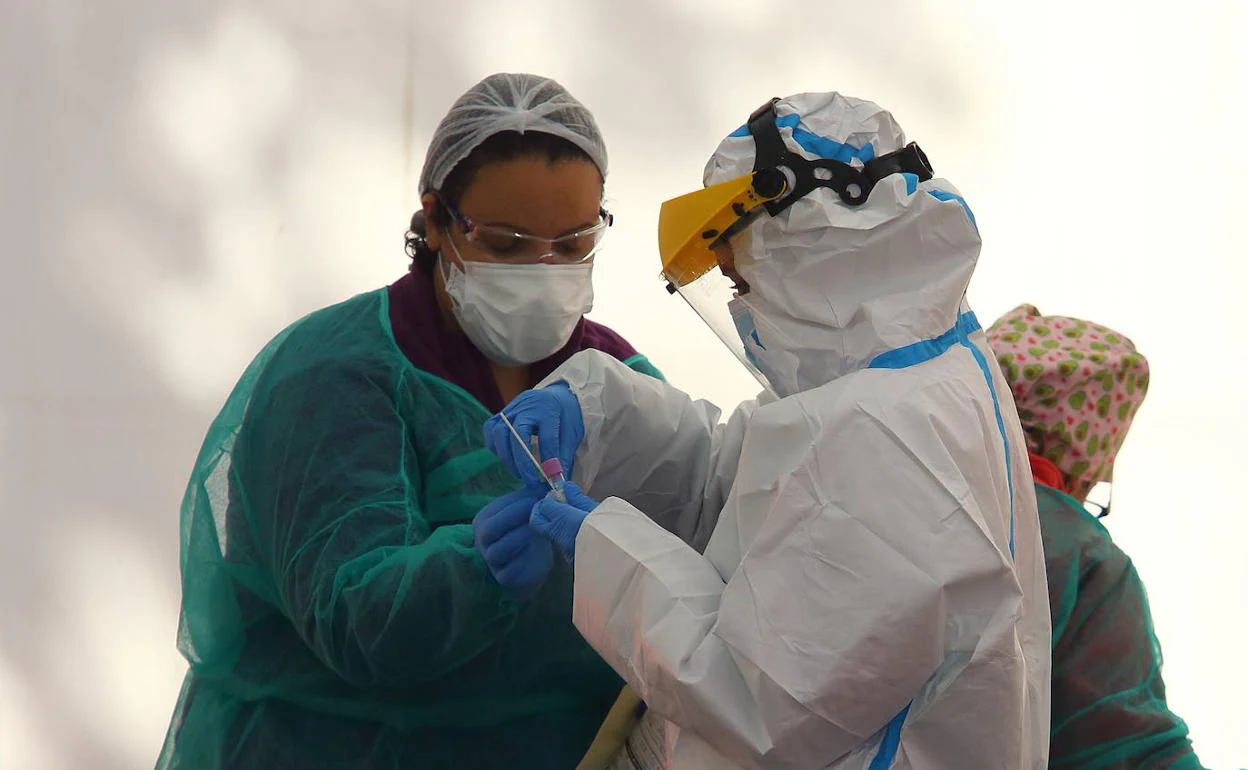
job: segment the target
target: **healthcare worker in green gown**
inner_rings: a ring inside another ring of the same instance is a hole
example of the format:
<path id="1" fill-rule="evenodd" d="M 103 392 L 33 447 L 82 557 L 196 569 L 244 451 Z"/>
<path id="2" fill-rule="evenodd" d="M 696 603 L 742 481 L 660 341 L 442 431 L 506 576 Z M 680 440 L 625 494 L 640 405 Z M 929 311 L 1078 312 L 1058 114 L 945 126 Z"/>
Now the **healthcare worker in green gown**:
<path id="1" fill-rule="evenodd" d="M 280 333 L 249 366 L 210 429 L 194 467 L 182 507 L 181 564 L 183 597 L 177 644 L 190 666 L 157 766 L 161 768 L 353 769 L 394 768 L 575 767 L 623 683 L 580 637 L 571 622 L 572 580 L 557 573 L 571 569 L 536 535 L 498 546 L 524 550 L 525 591 L 503 590 L 489 572 L 490 522 L 529 511 L 536 499 L 485 449 L 482 426 L 489 416 L 579 350 L 597 349 L 652 377 L 659 373 L 617 334 L 582 317 L 592 306 L 591 274 L 595 253 L 612 220 L 601 207 L 607 154 L 591 113 L 552 79 L 497 73 L 463 94 L 435 130 L 421 177 L 422 205 L 407 236 L 412 269 L 394 284 L 312 313 Z M 628 497 L 636 490 L 599 490 Z"/>
<path id="2" fill-rule="evenodd" d="M 1128 555 L 1114 541 L 1099 520 L 1109 513 L 1108 499 L 1100 493 L 1108 485 L 1119 450 L 1149 387 L 1149 363 L 1126 336 L 1106 327 L 1076 318 L 1043 315 L 1032 305 L 1020 306 L 996 322 L 987 332 L 990 345 L 1010 383 L 1026 437 L 1037 497 L 1052 618 L 1052 711 L 1049 767 L 1088 770 L 1202 770 L 1184 722 L 1168 705 L 1163 677 L 1161 648 L 1153 626 L 1145 585 Z"/>

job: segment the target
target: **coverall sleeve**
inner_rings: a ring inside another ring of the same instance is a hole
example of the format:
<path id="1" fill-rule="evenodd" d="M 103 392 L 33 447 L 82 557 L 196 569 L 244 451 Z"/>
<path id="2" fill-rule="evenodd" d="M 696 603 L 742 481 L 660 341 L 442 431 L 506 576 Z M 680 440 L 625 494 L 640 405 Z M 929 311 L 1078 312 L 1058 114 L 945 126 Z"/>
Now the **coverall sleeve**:
<path id="1" fill-rule="evenodd" d="M 574 355 L 542 383 L 566 382 L 579 399 L 586 433 L 576 456 L 573 479 L 596 500 L 616 496 L 631 503 L 668 530 L 700 550 L 704 548 L 734 477 L 746 423 L 756 404 L 751 402 L 741 405 L 726 423 L 720 423 L 721 410 L 705 400 L 696 400 L 666 382 L 640 373 L 600 351 L 588 350 Z"/>
<path id="2" fill-rule="evenodd" d="M 1144 585 L 1129 558 L 1097 525 L 1097 539 L 1082 550 L 1076 564 L 1051 565 L 1050 581 L 1063 580 L 1074 602 L 1062 602 L 1054 595 L 1054 611 L 1064 616 L 1054 617 L 1053 684 L 1053 719 L 1050 766 L 1055 768 L 1124 769 L 1128 768 L 1198 770 L 1202 767 L 1191 745 L 1186 724 L 1168 708 L 1161 669 L 1162 653 L 1154 632 Z"/>
<path id="3" fill-rule="evenodd" d="M 620 500 L 608 500 L 588 516 L 577 539 L 574 622 L 583 635 L 653 709 L 745 766 L 772 768 L 826 767 L 875 736 L 934 680 L 950 682 L 991 629 L 1010 628 L 1020 612 L 1022 593 L 1006 553 L 988 535 L 979 500 L 997 500 L 999 495 L 972 487 L 991 473 L 958 467 L 945 452 L 939 420 L 894 417 L 861 407 L 833 426 L 797 413 L 772 436 L 755 424 L 742 461 L 765 465 L 777 434 L 803 445 L 794 428 L 807 425 L 809 446 L 796 470 L 776 472 L 770 494 L 731 498 L 741 517 L 762 521 L 739 567 L 724 581 L 712 563 Z"/>
<path id="4" fill-rule="evenodd" d="M 270 571 L 284 613 L 317 656 L 347 682 L 360 687 L 401 687 L 438 678 L 480 653 L 509 628 L 518 607 L 503 598 L 475 549 L 470 524 L 431 528 L 421 513 L 422 471 L 415 466 L 409 429 L 396 409 L 392 383 L 377 381 L 367 373 L 332 365 L 287 378 L 251 404 L 239 438 L 235 464 L 249 526 L 260 556 Z"/>

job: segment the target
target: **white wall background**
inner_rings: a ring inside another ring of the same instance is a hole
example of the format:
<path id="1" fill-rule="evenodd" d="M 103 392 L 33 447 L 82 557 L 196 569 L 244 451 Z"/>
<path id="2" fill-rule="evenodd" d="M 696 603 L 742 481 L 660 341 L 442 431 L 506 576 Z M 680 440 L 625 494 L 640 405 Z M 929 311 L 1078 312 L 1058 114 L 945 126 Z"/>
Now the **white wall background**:
<path id="1" fill-rule="evenodd" d="M 1244 3 L 976 2 L 584 1 L 419 3 L 318 1 L 3 0 L 0 4 L 0 559 L 0 768 L 19 770 L 150 767 L 159 748 L 184 668 L 174 649 L 178 599 L 178 503 L 204 428 L 250 357 L 281 326 L 308 310 L 390 282 L 406 268 L 401 242 L 427 137 L 455 96 L 492 70 L 534 71 L 555 76 L 596 111 L 613 155 L 609 193 L 618 224 L 599 266 L 596 317 L 623 332 L 680 386 L 728 405 L 753 392 L 752 382 L 689 312 L 661 289 L 653 243 L 658 203 L 699 185 L 702 165 L 718 141 L 769 96 L 835 88 L 888 106 L 974 206 L 987 244 L 972 296 L 985 323 L 1024 300 L 1046 311 L 1091 317 L 1130 334 L 1153 363 L 1153 390 L 1119 465 L 1112 531 L 1136 561 L 1150 588 L 1173 706 L 1188 720 L 1203 760 L 1216 769 L 1248 763 L 1243 707 L 1248 677 L 1241 437 L 1248 431 L 1239 320 L 1244 300 L 1245 111 L 1248 14 Z"/>

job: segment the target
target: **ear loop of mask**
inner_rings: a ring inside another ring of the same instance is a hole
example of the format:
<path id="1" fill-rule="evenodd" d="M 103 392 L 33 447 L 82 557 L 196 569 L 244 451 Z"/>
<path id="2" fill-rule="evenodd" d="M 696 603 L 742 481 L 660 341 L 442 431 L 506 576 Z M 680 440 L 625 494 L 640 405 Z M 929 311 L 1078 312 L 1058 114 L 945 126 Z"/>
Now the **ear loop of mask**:
<path id="1" fill-rule="evenodd" d="M 444 241 L 449 245 L 459 264 L 448 264 L 449 260 L 445 258 L 440 248 L 438 255 L 438 262 L 444 285 L 454 301 L 456 294 L 452 291 L 453 281 L 451 270 L 457 270 L 462 280 L 467 274 L 466 262 L 454 241 L 448 228 L 444 233 Z"/>
<path id="2" fill-rule="evenodd" d="M 1108 485 L 1108 496 L 1104 504 L 1085 499 L 1083 505 L 1086 511 L 1098 519 L 1102 519 L 1106 517 L 1110 514 L 1112 506 L 1113 484 Z M 1101 484 L 1098 483 L 1089 490 L 1089 494 Z"/>

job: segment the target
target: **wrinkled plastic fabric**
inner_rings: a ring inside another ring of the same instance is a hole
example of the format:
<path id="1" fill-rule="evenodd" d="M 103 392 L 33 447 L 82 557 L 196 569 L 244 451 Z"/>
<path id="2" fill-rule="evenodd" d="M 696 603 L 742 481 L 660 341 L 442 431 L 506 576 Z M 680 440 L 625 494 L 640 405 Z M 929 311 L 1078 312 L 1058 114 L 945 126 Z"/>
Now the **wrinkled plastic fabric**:
<path id="1" fill-rule="evenodd" d="M 753 293 L 779 298 L 780 312 L 769 307 L 763 320 L 751 312 L 749 296 L 736 300 L 734 281 L 714 269 L 676 290 L 763 387 L 781 396 L 823 384 L 838 374 L 818 365 L 825 356 L 806 354 L 800 378 L 796 355 L 786 354 L 779 366 L 766 354 L 759 328 L 760 323 L 786 337 L 789 351 L 800 345 L 814 351 L 844 348 L 846 334 L 829 334 L 821 314 L 830 306 L 826 292 L 835 289 L 822 283 L 818 273 L 827 271 L 828 257 L 838 257 L 852 231 L 871 229 L 896 216 L 895 206 L 882 195 L 859 209 L 842 204 L 835 190 L 814 189 L 775 218 L 761 212 L 750 226 L 730 238 L 738 269 L 752 280 L 769 281 Z M 861 169 L 864 160 L 899 150 L 906 144 L 905 133 L 889 112 L 868 101 L 831 92 L 798 94 L 775 103 L 777 129 L 788 150 L 808 160 L 836 160 Z M 755 145 L 747 127 L 742 127 L 723 140 L 704 168 L 705 185 L 721 184 L 753 172 Z M 888 271 L 887 254 L 867 253 L 877 270 Z M 864 280 L 878 284 L 878 277 L 863 275 L 842 289 L 851 295 Z M 775 258 L 774 250 L 785 264 L 781 271 L 754 268 Z M 809 259 L 809 275 L 798 277 L 793 266 Z M 910 252 L 894 237 L 893 251 L 904 255 Z M 953 189 L 949 183 L 938 180 L 927 189 Z M 839 297 L 832 312 L 839 312 L 847 303 Z M 902 183 L 906 200 L 916 192 Z M 774 328 L 789 315 L 784 329 Z M 810 292 L 802 292 L 802 284 L 812 284 Z M 895 309 L 883 316 L 895 321 Z M 800 249 L 795 261 L 790 254 Z"/>
<path id="2" fill-rule="evenodd" d="M 658 517 L 641 502 L 606 499 L 584 522 L 577 537 L 574 622 L 653 711 L 665 718 L 665 766 L 684 768 L 1045 768 L 1049 733 L 1050 625 L 1042 550 L 1025 442 L 1009 389 L 964 298 L 981 246 L 971 211 L 948 181 L 895 173 L 876 184 L 864 206 L 848 207 L 830 190 L 816 190 L 776 216 L 761 216 L 731 242 L 736 268 L 752 288 L 738 299 L 755 327 L 741 342 L 778 397 L 744 405 L 720 426 L 717 411 L 662 383 L 649 382 L 593 351 L 578 353 L 550 376 L 568 382 L 582 406 L 586 437 L 577 458 L 577 481 L 594 483 L 596 473 L 643 488 L 667 509 Z M 808 143 L 831 155 L 895 150 L 901 131 L 880 107 L 832 93 L 791 96 L 781 119 L 797 124 L 785 143 Z M 753 143 L 730 136 L 708 167 L 707 183 L 750 173 Z"/>
<path id="3" fill-rule="evenodd" d="M 981 241 L 974 218 L 952 182 L 939 176 L 921 183 L 914 175 L 893 174 L 876 183 L 864 204 L 850 207 L 830 188 L 815 189 L 775 216 L 760 216 L 730 241 L 737 270 L 752 288 L 737 301 L 753 322 L 752 336 L 741 341 L 747 355 L 780 398 L 821 386 L 842 375 L 867 366 L 877 355 L 946 333 L 956 322 L 963 297 L 978 260 Z M 832 92 L 794 95 L 778 103 L 779 121 L 800 117 L 798 124 L 781 132 L 788 149 L 808 157 L 838 157 L 848 152 L 882 155 L 900 148 L 907 139 L 892 115 L 873 103 Z M 707 165 L 703 180 L 710 185 L 751 172 L 754 162 L 753 140 L 734 134 L 722 141 Z"/>
<path id="4" fill-rule="evenodd" d="M 550 578 L 530 602 L 513 602 L 504 596 L 474 548 L 471 519 L 485 503 L 519 486 L 482 444 L 486 408 L 459 388 L 415 369 L 394 344 L 384 289 L 315 313 L 279 335 L 249 367 L 208 433 L 187 490 L 182 511 L 183 602 L 178 645 L 191 666 L 159 764 L 160 768 L 467 768 L 504 766 L 522 757 L 525 768 L 573 768 L 623 685 L 570 624 L 571 569 L 558 559 Z"/>
<path id="5" fill-rule="evenodd" d="M 1052 737 L 1049 767 L 1091 770 L 1198 770 L 1202 767 L 1190 743 L 1187 726 L 1167 705 L 1163 679 L 1161 649 L 1153 628 L 1145 587 L 1128 556 L 1114 544 L 1108 532 L 1073 499 L 1042 485 L 1036 486 L 1049 586 L 1053 634 Z"/>
<path id="6" fill-rule="evenodd" d="M 567 380 L 585 409 L 586 440 L 578 459 L 578 478 L 641 476 L 652 496 L 667 488 L 702 502 L 669 519 L 619 499 L 606 499 L 584 522 L 576 541 L 576 582 L 573 620 L 584 635 L 656 713 L 673 722 L 665 733 L 665 768 L 807 768 L 1044 767 L 1048 741 L 1049 619 L 1039 532 L 1021 430 L 1009 402 L 1001 403 L 1010 433 L 1008 449 L 997 429 L 989 388 L 972 352 L 958 345 L 937 358 L 902 371 L 866 370 L 811 391 L 760 405 L 748 403 L 719 425 L 717 411 L 663 383 L 647 381 L 592 350 L 575 355 L 552 375 Z M 986 358 L 986 343 L 981 332 L 970 343 Z M 1011 556 L 1010 485 L 1016 517 Z M 690 546 L 712 529 L 703 553 Z M 993 388 L 1005 394 L 1004 380 L 994 372 Z M 681 466 L 689 472 L 679 479 L 668 474 Z"/>
<path id="7" fill-rule="evenodd" d="M 490 136 L 507 131 L 522 133 L 533 131 L 550 134 L 568 140 L 587 154 L 605 178 L 608 168 L 606 146 L 592 113 L 557 82 L 549 78 L 524 73 L 496 73 L 477 83 L 457 100 L 439 124 L 430 142 L 420 180 L 420 193 L 439 189 L 454 167 Z"/>

